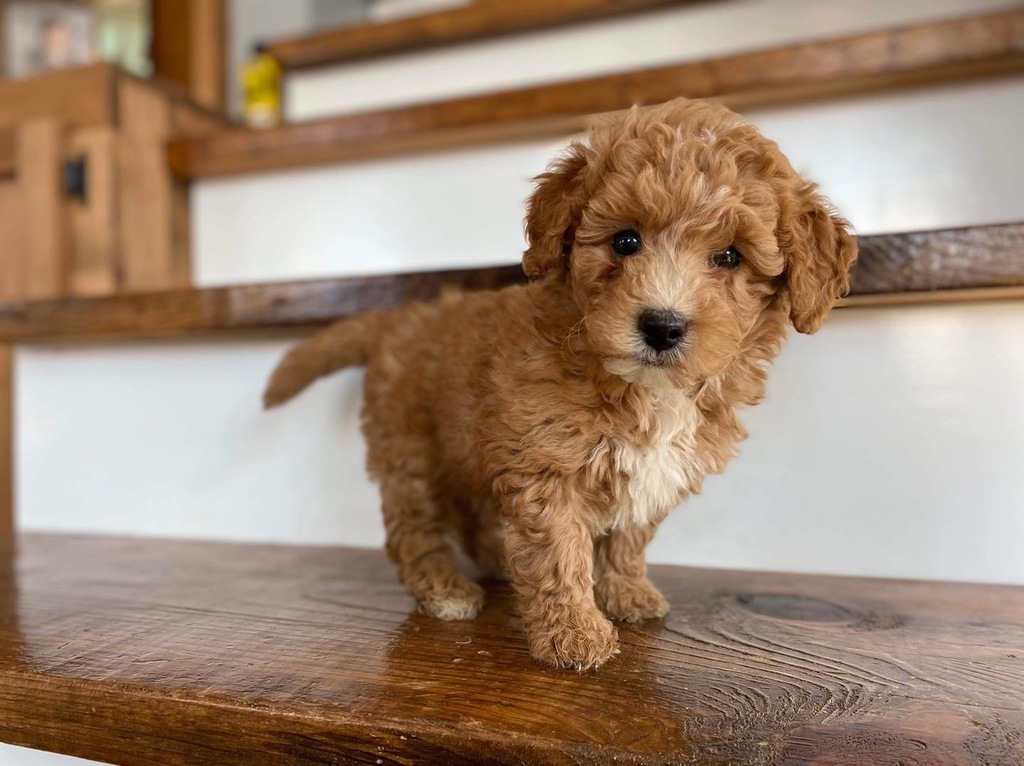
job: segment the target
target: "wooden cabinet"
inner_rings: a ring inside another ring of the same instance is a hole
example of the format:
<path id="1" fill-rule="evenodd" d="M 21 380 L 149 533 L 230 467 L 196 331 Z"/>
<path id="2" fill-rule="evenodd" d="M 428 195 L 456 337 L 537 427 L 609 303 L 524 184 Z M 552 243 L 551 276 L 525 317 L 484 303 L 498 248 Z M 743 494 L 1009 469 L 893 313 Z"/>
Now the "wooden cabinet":
<path id="1" fill-rule="evenodd" d="M 134 77 L 106 64 L 0 83 L 0 300 L 86 296 L 165 289 L 190 283 L 189 228 L 186 182 L 172 178 L 165 160 L 166 141 L 226 125 L 221 117 L 194 104 L 168 86 Z"/>

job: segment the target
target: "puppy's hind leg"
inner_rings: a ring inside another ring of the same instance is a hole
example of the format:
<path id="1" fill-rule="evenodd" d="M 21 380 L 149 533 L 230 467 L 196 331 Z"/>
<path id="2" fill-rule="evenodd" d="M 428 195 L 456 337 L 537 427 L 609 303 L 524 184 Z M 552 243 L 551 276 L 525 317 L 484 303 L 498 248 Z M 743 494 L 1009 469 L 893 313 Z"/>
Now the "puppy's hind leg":
<path id="1" fill-rule="evenodd" d="M 484 595 L 480 586 L 466 578 L 459 570 L 455 553 L 445 536 L 445 530 L 438 507 L 427 481 L 403 472 L 385 476 L 381 485 L 388 554 L 398 567 L 399 577 L 407 589 L 417 600 L 422 611 L 436 618 L 447 620 L 466 620 L 474 618 L 482 608 Z"/>

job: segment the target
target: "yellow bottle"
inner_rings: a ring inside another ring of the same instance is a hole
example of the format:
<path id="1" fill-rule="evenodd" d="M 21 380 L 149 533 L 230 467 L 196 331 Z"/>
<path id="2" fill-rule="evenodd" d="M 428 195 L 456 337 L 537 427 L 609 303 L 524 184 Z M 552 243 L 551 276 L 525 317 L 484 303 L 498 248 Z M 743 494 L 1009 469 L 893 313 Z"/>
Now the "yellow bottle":
<path id="1" fill-rule="evenodd" d="M 271 127 L 279 123 L 281 118 L 280 79 L 280 65 L 267 51 L 265 44 L 259 43 L 254 48 L 254 55 L 243 68 L 241 78 L 244 91 L 243 113 L 246 123 L 255 128 Z"/>

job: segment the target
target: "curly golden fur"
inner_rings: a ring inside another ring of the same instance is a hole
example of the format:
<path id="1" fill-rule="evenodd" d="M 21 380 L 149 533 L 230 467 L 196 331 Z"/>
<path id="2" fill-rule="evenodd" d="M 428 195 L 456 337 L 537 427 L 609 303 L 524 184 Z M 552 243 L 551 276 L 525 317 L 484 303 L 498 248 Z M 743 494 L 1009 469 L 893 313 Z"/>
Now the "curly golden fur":
<path id="1" fill-rule="evenodd" d="M 465 294 L 344 320 L 291 350 L 274 372 L 264 398 L 268 407 L 288 400 L 319 376 L 353 364 L 366 364 L 363 428 L 369 445 L 369 472 L 381 486 L 388 552 L 403 582 L 425 612 L 443 619 L 472 619 L 483 605 L 482 589 L 460 572 L 449 540 L 454 538 L 481 567 L 511 579 L 533 657 L 546 663 L 580 669 L 598 666 L 618 651 L 614 621 L 664 617 L 669 605 L 647 577 L 643 550 L 670 508 L 700 490 L 705 474 L 721 472 L 745 435 L 736 408 L 761 400 L 768 368 L 791 324 L 801 332 L 815 332 L 847 284 L 856 241 L 814 186 L 797 175 L 778 148 L 737 115 L 717 104 L 678 100 L 600 120 L 539 178 L 527 208 L 524 268 L 532 283 L 490 293 Z M 686 320 L 682 343 L 659 351 L 645 341 L 637 320 L 647 310 L 672 311 Z M 634 256 L 615 255 L 610 240 L 623 229 L 639 232 L 643 246 Z M 724 268 L 711 258 L 731 246 L 743 255 L 739 268 Z"/>

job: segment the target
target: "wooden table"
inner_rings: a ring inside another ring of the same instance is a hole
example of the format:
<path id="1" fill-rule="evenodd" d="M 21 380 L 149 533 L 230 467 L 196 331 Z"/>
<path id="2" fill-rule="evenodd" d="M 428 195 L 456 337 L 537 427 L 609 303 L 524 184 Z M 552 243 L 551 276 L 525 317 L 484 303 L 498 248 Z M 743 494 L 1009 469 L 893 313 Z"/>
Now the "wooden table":
<path id="1" fill-rule="evenodd" d="M 600 670 L 583 674 L 540 667 L 530 660 L 506 590 L 495 585 L 482 617 L 471 623 L 441 623 L 416 614 L 382 554 L 376 551 L 27 535 L 0 556 L 0 741 L 124 764 L 477 763 L 1024 764 L 1024 588 L 912 582 L 657 567 L 652 571 L 674 608 L 667 622 L 622 628 L 622 654 Z"/>

